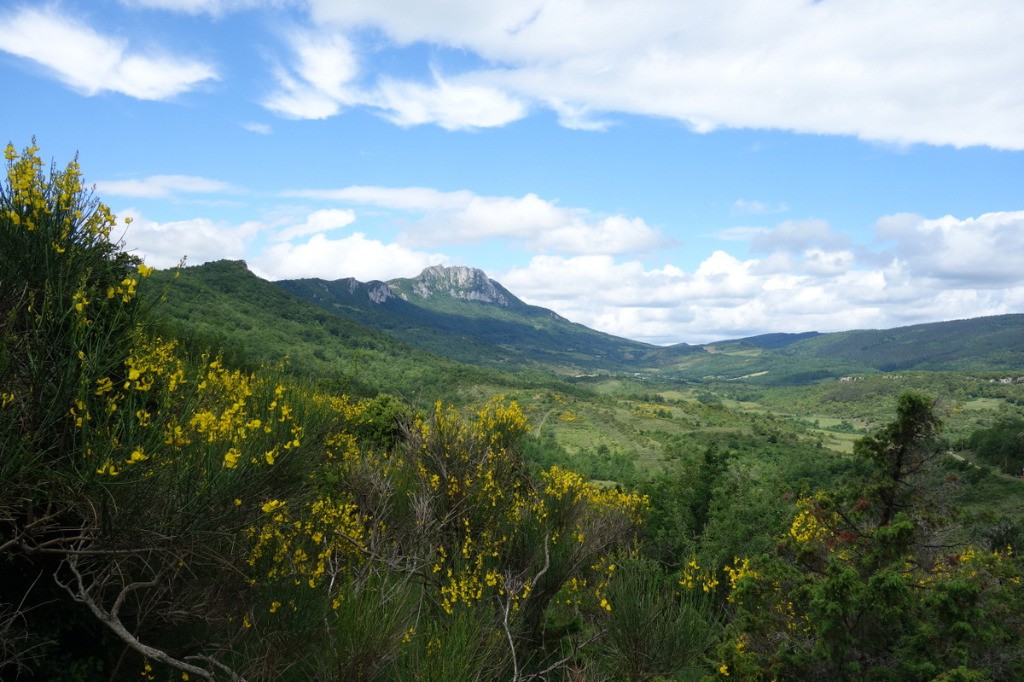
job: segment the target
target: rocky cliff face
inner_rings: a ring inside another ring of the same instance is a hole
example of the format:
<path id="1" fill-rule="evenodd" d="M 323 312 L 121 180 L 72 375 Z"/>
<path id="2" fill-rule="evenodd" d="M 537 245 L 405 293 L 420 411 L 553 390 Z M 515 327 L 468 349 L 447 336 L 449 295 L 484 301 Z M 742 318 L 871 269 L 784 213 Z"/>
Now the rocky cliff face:
<path id="1" fill-rule="evenodd" d="M 448 267 L 437 265 L 429 267 L 413 280 L 412 292 L 425 299 L 435 296 L 446 296 L 451 298 L 492 304 L 508 308 L 518 301 L 502 287 L 491 279 L 481 270 L 462 266 Z"/>
<path id="2" fill-rule="evenodd" d="M 358 296 L 362 293 L 373 303 L 380 304 L 397 297 L 388 284 L 376 280 L 365 283 L 359 281 L 354 278 L 345 278 L 337 282 L 343 289 L 347 288 L 348 293 L 353 296 Z M 327 283 L 324 283 L 323 287 L 327 288 Z"/>

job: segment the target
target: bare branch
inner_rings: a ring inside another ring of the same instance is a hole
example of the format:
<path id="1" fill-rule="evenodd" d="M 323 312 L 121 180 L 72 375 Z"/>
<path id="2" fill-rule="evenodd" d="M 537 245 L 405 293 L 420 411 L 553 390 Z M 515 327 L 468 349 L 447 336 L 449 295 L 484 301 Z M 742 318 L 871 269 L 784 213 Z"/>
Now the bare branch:
<path id="1" fill-rule="evenodd" d="M 97 585 L 96 581 L 87 586 L 78 565 L 78 556 L 74 555 L 68 557 L 63 563 L 73 575 L 73 579 L 63 583 L 55 574 L 55 579 L 58 585 L 64 588 L 75 601 L 86 605 L 93 615 L 130 647 L 148 659 L 170 666 L 204 680 L 214 681 L 217 675 L 208 668 L 203 668 L 173 657 L 164 651 L 143 643 L 122 623 L 119 617 L 119 611 L 130 592 L 159 585 L 157 580 L 132 582 L 122 587 L 110 611 L 106 611 L 97 601 L 92 592 Z M 244 678 L 238 675 L 229 668 L 209 657 L 203 656 L 189 656 L 188 660 L 199 660 L 226 673 L 233 682 L 245 682 Z"/>

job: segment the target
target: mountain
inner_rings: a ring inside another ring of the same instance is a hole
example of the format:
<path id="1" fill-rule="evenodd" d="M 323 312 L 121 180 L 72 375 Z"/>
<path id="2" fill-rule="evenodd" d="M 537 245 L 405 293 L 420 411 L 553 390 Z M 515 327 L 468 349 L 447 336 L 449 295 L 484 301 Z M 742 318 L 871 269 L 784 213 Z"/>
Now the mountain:
<path id="1" fill-rule="evenodd" d="M 490 386 L 496 394 L 510 386 L 531 386 L 547 379 L 518 374 L 515 378 L 486 369 L 456 362 L 411 346 L 382 331 L 322 309 L 251 273 L 243 261 L 219 261 L 193 267 L 155 272 L 147 288 L 151 297 L 160 299 L 157 315 L 161 321 L 157 332 L 181 340 L 187 350 L 197 353 L 212 349 L 222 351 L 232 366 L 247 368 L 287 361 L 290 373 L 307 376 L 353 395 L 373 395 L 381 391 L 402 391 L 408 399 L 424 398 L 432 403 L 438 397 L 457 402 L 460 386 Z"/>
<path id="2" fill-rule="evenodd" d="M 920 370 L 943 371 L 992 371 L 1024 369 L 1024 316 L 1012 315 L 919 325 L 888 330 L 862 330 L 824 334 L 816 332 L 766 334 L 696 346 L 685 344 L 661 347 L 608 335 L 571 322 L 546 308 L 528 305 L 482 271 L 474 268 L 431 266 L 416 277 L 363 283 L 349 278 L 332 282 L 316 279 L 281 281 L 278 286 L 339 315 L 388 333 L 410 345 L 468 363 L 501 366 L 531 366 L 563 373 L 622 372 L 643 373 L 671 380 L 741 379 L 776 384 L 800 384 L 860 373 Z"/>
<path id="3" fill-rule="evenodd" d="M 350 278 L 332 281 L 317 279 L 284 280 L 276 283 L 286 291 L 344 317 L 386 332 L 413 346 L 468 363 L 501 366 L 531 366 L 568 374 L 599 370 L 631 371 L 639 367 L 659 366 L 689 354 L 702 352 L 699 348 L 683 344 L 668 349 L 599 332 L 569 321 L 550 310 L 525 303 L 480 270 L 466 267 L 431 266 L 416 277 L 363 283 Z"/>
<path id="4" fill-rule="evenodd" d="M 779 349 L 779 355 L 827 358 L 839 357 L 849 362 L 862 364 L 884 372 L 908 370 L 963 371 L 980 371 L 1000 369 L 1024 369 L 1024 314 L 1003 315 L 915 325 L 885 330 L 861 330 L 820 335 L 800 341 Z"/>
<path id="5" fill-rule="evenodd" d="M 859 330 L 822 334 L 768 335 L 705 345 L 708 355 L 687 358 L 662 372 L 663 376 L 686 380 L 717 379 L 741 379 L 771 384 L 798 385 L 856 374 L 913 371 L 1024 372 L 1024 315 L 1014 314 L 916 325 L 884 330 Z"/>
<path id="6" fill-rule="evenodd" d="M 659 347 L 606 334 L 569 321 L 550 310 L 527 304 L 477 268 L 432 266 L 416 277 L 381 281 L 301 279 L 271 283 L 254 276 L 240 261 L 224 261 L 183 269 L 179 280 L 158 272 L 164 281 L 167 323 L 199 345 L 222 347 L 250 364 L 289 356 L 294 365 L 309 374 L 357 384 L 360 393 L 398 385 L 418 393 L 459 384 L 536 385 L 558 377 L 614 373 L 664 381 L 738 380 L 777 385 L 806 384 L 856 374 L 904 371 L 959 371 L 1024 373 L 1024 315 L 1007 315 L 909 326 L 887 330 L 858 330 L 834 333 L 768 334 L 707 344 Z"/>

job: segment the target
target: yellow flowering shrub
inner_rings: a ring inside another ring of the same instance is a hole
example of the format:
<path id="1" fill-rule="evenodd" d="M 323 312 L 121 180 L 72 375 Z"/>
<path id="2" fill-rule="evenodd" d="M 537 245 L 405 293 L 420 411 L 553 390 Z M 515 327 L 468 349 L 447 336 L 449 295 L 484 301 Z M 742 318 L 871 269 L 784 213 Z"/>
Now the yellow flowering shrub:
<path id="1" fill-rule="evenodd" d="M 260 579 L 271 580 L 282 578 L 291 580 L 296 584 L 315 588 L 326 580 L 334 586 L 339 577 L 351 564 L 360 562 L 365 557 L 365 521 L 354 504 L 325 497 L 309 502 L 301 514 L 291 515 L 289 504 L 280 500 L 270 500 L 261 506 L 263 517 L 259 523 L 247 530 L 253 545 L 247 562 L 256 569 Z"/>

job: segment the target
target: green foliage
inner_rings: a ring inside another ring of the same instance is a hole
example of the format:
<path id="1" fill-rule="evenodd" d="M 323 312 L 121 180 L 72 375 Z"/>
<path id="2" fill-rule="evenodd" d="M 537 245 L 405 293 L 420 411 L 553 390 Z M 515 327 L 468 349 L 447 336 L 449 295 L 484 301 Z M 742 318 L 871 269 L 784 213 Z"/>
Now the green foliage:
<path id="1" fill-rule="evenodd" d="M 1024 471 L 1024 418 L 1014 416 L 1003 418 L 988 428 L 980 429 L 971 435 L 968 441 L 968 445 L 981 461 L 999 468 L 1003 473 L 1019 475 Z"/>
<path id="2" fill-rule="evenodd" d="M 1014 318 L 884 333 L 766 338 L 719 345 L 715 354 L 689 347 L 655 349 L 589 334 L 525 306 L 503 312 L 452 299 L 417 308 L 417 344 L 438 343 L 457 325 L 473 338 L 460 348 L 470 355 L 489 347 L 487 362 L 595 367 L 593 375 L 572 378 L 469 367 L 425 353 L 301 300 L 228 261 L 156 275 L 108 239 L 115 218 L 84 189 L 76 162 L 44 173 L 35 148 L 7 151 L 8 169 L 0 200 L 0 674 L 28 679 L 153 679 L 356 680 L 692 679 L 716 675 L 744 679 L 1010 680 L 1024 676 L 1021 534 L 1021 482 L 949 454 L 931 391 L 949 407 L 950 442 L 973 445 L 977 459 L 1013 470 L 1024 388 L 996 377 L 922 373 L 872 376 L 794 388 L 769 386 L 881 362 L 923 363 L 913 346 L 927 340 L 938 365 L 964 359 L 941 348 L 965 329 L 977 334 L 980 357 L 1017 333 Z M 661 377 L 752 374 L 744 382 L 655 383 Z M 529 337 L 540 344 L 532 351 L 494 351 L 493 343 L 516 345 Z"/>
<path id="3" fill-rule="evenodd" d="M 708 595 L 700 590 L 680 590 L 678 581 L 665 574 L 656 562 L 639 558 L 623 557 L 618 562 L 608 590 L 608 599 L 614 606 L 603 618 L 605 634 L 598 645 L 597 659 L 612 679 L 636 682 L 657 678 L 676 679 L 686 673 L 692 679 L 705 670 L 704 656 L 718 636 L 718 627 Z"/>
<path id="4" fill-rule="evenodd" d="M 1023 605 L 1018 587 L 1024 577 L 1022 561 L 1007 549 L 985 550 L 973 545 L 945 545 L 954 519 L 926 488 L 939 480 L 928 475 L 939 461 L 932 455 L 938 426 L 931 399 L 907 393 L 899 399 L 896 420 L 858 443 L 857 452 L 870 465 L 864 477 L 847 486 L 801 499 L 791 525 L 775 554 L 757 560 L 753 574 L 739 584 L 730 598 L 737 608 L 732 645 L 723 646 L 721 654 L 728 665 L 765 675 L 803 679 L 811 678 L 929 680 L 943 674 L 952 679 L 981 675 L 1001 680 L 1017 679 L 1024 671 L 1024 652 L 1019 614 Z"/>
<path id="5" fill-rule="evenodd" d="M 287 363 L 288 372 L 314 381 L 326 390 L 367 397 L 383 392 L 397 395 L 420 407 L 427 407 L 437 398 L 466 403 L 459 393 L 464 386 L 476 384 L 507 385 L 503 375 L 458 364 L 409 347 L 394 338 L 318 308 L 251 274 L 241 261 L 220 261 L 173 271 L 157 271 L 154 276 L 154 300 L 159 295 L 160 332 L 181 339 L 190 352 L 219 354 L 239 368 L 254 369 L 261 364 Z"/>

